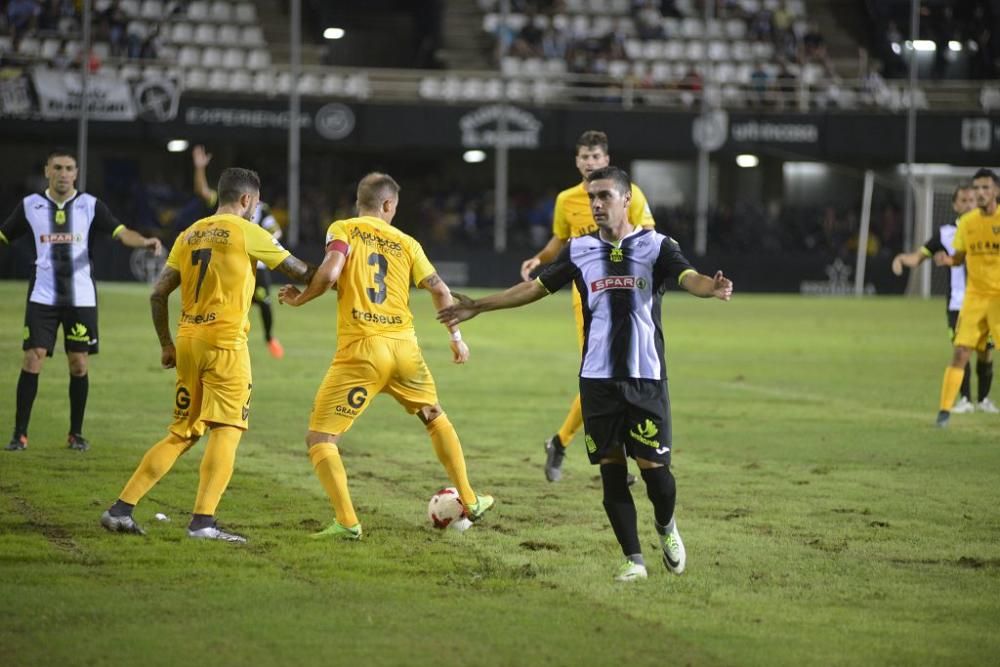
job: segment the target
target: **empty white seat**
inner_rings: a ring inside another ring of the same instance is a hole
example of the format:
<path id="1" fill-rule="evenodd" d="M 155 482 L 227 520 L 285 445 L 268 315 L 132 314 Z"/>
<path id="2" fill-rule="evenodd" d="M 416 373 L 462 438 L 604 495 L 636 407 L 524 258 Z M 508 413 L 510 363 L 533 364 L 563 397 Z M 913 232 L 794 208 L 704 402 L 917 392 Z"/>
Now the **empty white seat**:
<path id="1" fill-rule="evenodd" d="M 266 94 L 273 94 L 275 86 L 275 78 L 273 72 L 269 70 L 262 70 L 254 73 L 251 86 L 254 92 Z"/>
<path id="2" fill-rule="evenodd" d="M 442 99 L 449 100 L 455 100 L 460 97 L 462 88 L 462 82 L 458 77 L 450 76 L 444 79 L 441 85 L 440 95 Z"/>
<path id="3" fill-rule="evenodd" d="M 736 41 L 731 43 L 730 57 L 737 61 L 745 62 L 753 59 L 753 52 L 749 42 L 743 41 Z"/>
<path id="4" fill-rule="evenodd" d="M 0 53 L 8 53 L 13 51 L 13 47 L 12 38 L 8 36 L 4 35 L 0 35 Z"/>
<path id="5" fill-rule="evenodd" d="M 42 42 L 40 53 L 43 58 L 50 59 L 58 55 L 61 45 L 61 41 L 56 38 L 49 38 Z"/>
<path id="6" fill-rule="evenodd" d="M 506 90 L 506 96 L 509 100 L 516 101 L 522 101 L 526 99 L 528 95 L 528 89 L 524 82 L 517 80 L 512 80 L 508 82 Z"/>
<path id="7" fill-rule="evenodd" d="M 234 13 L 236 21 L 247 24 L 257 22 L 257 17 L 256 6 L 251 2 L 240 2 L 235 7 Z"/>
<path id="8" fill-rule="evenodd" d="M 630 59 L 637 59 L 642 57 L 643 49 L 643 42 L 638 39 L 626 39 L 624 43 L 624 48 L 626 56 Z"/>
<path id="9" fill-rule="evenodd" d="M 567 71 L 567 62 L 563 59 L 554 58 L 546 60 L 544 66 L 545 72 L 549 75 L 564 75 Z"/>
<path id="10" fill-rule="evenodd" d="M 549 28 L 550 20 L 548 16 L 543 14 L 540 14 L 535 16 L 532 22 L 535 27 L 543 31 Z"/>
<path id="11" fill-rule="evenodd" d="M 663 83 L 668 82 L 672 80 L 672 68 L 669 62 L 663 61 L 658 61 L 653 64 L 650 73 L 650 75 L 654 82 Z"/>
<path id="12" fill-rule="evenodd" d="M 704 27 L 703 22 L 699 19 L 691 17 L 687 17 L 681 23 L 681 32 L 684 37 L 688 39 L 700 39 L 704 33 Z"/>
<path id="13" fill-rule="evenodd" d="M 216 39 L 219 44 L 224 45 L 233 45 L 241 43 L 241 36 L 240 29 L 236 26 L 227 24 L 219 27 L 216 33 Z"/>
<path id="14" fill-rule="evenodd" d="M 746 22 L 741 19 L 729 19 L 725 25 L 725 32 L 727 37 L 731 39 L 743 39 L 746 34 Z"/>
<path id="15" fill-rule="evenodd" d="M 244 27 L 241 32 L 240 40 L 243 45 L 249 47 L 262 46 L 266 44 L 261 27 L 256 25 L 250 25 Z"/>
<path id="16" fill-rule="evenodd" d="M 495 13 L 489 13 L 484 15 L 482 25 L 482 31 L 492 34 L 496 33 L 500 24 L 500 15 Z"/>
<path id="17" fill-rule="evenodd" d="M 179 22 L 167 27 L 163 29 L 164 35 L 167 40 L 180 46 L 186 45 L 192 42 L 194 30 L 192 24 L 185 22 Z"/>
<path id="18" fill-rule="evenodd" d="M 539 58 L 527 58 L 522 61 L 521 71 L 524 76 L 540 76 L 543 72 L 542 60 Z"/>
<path id="19" fill-rule="evenodd" d="M 613 14 L 619 15 L 628 14 L 630 10 L 630 0 L 608 0 L 609 11 Z"/>
<path id="20" fill-rule="evenodd" d="M 166 72 L 163 67 L 156 65 L 150 65 L 142 68 L 142 75 L 144 79 L 151 80 L 161 80 L 166 78 Z M 121 76 L 121 71 L 125 69 L 125 65 L 119 71 Z"/>
<path id="21" fill-rule="evenodd" d="M 28 36 L 23 38 L 20 43 L 18 49 L 19 54 L 27 56 L 37 56 L 41 53 L 42 44 L 37 38 Z"/>
<path id="22" fill-rule="evenodd" d="M 171 45 L 162 45 L 157 48 L 157 55 L 159 59 L 170 62 L 176 61 L 179 49 L 175 46 Z"/>
<path id="23" fill-rule="evenodd" d="M 643 79 L 649 76 L 651 68 L 648 62 L 639 61 L 631 64 L 631 72 L 634 77 L 638 79 Z M 629 69 L 628 66 L 623 74 L 619 75 L 611 75 L 617 78 L 623 78 L 628 73 Z"/>
<path id="24" fill-rule="evenodd" d="M 590 22 L 588 17 L 584 15 L 577 15 L 572 17 L 570 24 L 570 30 L 573 36 L 580 39 L 586 38 L 590 34 L 589 32 Z"/>
<path id="25" fill-rule="evenodd" d="M 346 95 L 361 99 L 365 99 L 369 97 L 371 92 L 371 88 L 369 79 L 367 73 L 362 72 L 348 77 L 345 83 L 344 91 Z"/>
<path id="26" fill-rule="evenodd" d="M 194 0 L 189 3 L 186 14 L 188 19 L 192 21 L 204 21 L 209 19 L 209 11 L 208 2 L 201 0 Z"/>
<path id="27" fill-rule="evenodd" d="M 225 50 L 222 59 L 222 67 L 229 69 L 237 69 L 246 66 L 246 50 L 239 48 L 233 47 Z"/>
<path id="28" fill-rule="evenodd" d="M 786 5 L 786 10 L 793 18 L 804 18 L 806 15 L 805 5 L 803 0 L 786 0 L 785 7 Z"/>
<path id="29" fill-rule="evenodd" d="M 202 69 L 195 68 L 186 70 L 183 80 L 184 87 L 198 90 L 206 88 L 208 84 L 208 74 Z"/>
<path id="30" fill-rule="evenodd" d="M 244 92 L 252 88 L 252 78 L 249 72 L 245 70 L 237 70 L 232 72 L 229 81 L 229 90 L 233 92 Z"/>
<path id="31" fill-rule="evenodd" d="M 695 61 L 700 61 L 704 59 L 705 53 L 704 43 L 700 41 L 691 41 L 686 44 L 685 51 L 685 56 L 688 60 Z"/>
<path id="32" fill-rule="evenodd" d="M 663 52 L 661 57 L 666 60 L 673 61 L 684 59 L 684 42 L 676 39 L 665 42 Z"/>
<path id="33" fill-rule="evenodd" d="M 568 30 L 570 26 L 570 20 L 568 16 L 564 14 L 555 14 L 551 20 L 551 24 L 554 29 L 560 32 Z"/>
<path id="34" fill-rule="evenodd" d="M 706 35 L 711 38 L 722 38 L 724 35 L 724 26 L 722 21 L 715 19 L 710 19 L 706 25 Z"/>
<path id="35" fill-rule="evenodd" d="M 631 37 L 637 34 L 634 22 L 630 16 L 624 16 L 618 18 L 615 23 L 615 31 L 621 35 L 628 37 Z"/>
<path id="36" fill-rule="evenodd" d="M 207 69 L 221 68 L 223 61 L 223 51 L 216 47 L 208 47 L 203 50 L 201 56 L 201 66 Z"/>
<path id="37" fill-rule="evenodd" d="M 164 7 L 160 0 L 144 0 L 141 5 L 138 16 L 144 19 L 151 20 L 158 20 L 163 17 Z"/>
<path id="38" fill-rule="evenodd" d="M 679 19 L 671 17 L 665 17 L 662 21 L 662 27 L 664 32 L 667 37 L 675 38 L 681 36 L 681 24 Z"/>
<path id="39" fill-rule="evenodd" d="M 209 90 L 218 91 L 229 91 L 230 73 L 224 70 L 216 69 L 209 72 L 207 85 Z"/>
<path id="40" fill-rule="evenodd" d="M 740 3 L 743 9 L 744 13 L 751 16 L 759 11 L 761 7 L 760 0 L 741 0 Z"/>
<path id="41" fill-rule="evenodd" d="M 109 43 L 105 42 L 96 42 L 92 44 L 92 53 L 98 57 L 102 61 L 106 60 L 111 56 Z"/>
<path id="42" fill-rule="evenodd" d="M 623 60 L 612 60 L 608 65 L 608 75 L 613 78 L 622 79 L 626 77 L 630 69 L 630 62 Z"/>
<path id="43" fill-rule="evenodd" d="M 735 66 L 735 70 L 733 78 L 734 82 L 745 85 L 750 83 L 753 67 L 748 63 L 742 63 Z"/>
<path id="44" fill-rule="evenodd" d="M 138 16 L 140 13 L 140 5 L 139 0 L 121 0 L 120 6 L 128 16 Z"/>
<path id="45" fill-rule="evenodd" d="M 70 59 L 75 59 L 79 54 L 81 50 L 81 42 L 74 40 L 68 40 L 63 49 L 63 54 Z"/>
<path id="46" fill-rule="evenodd" d="M 609 13 L 610 9 L 608 0 L 587 0 L 586 9 L 591 13 L 597 15 L 604 15 Z"/>
<path id="47" fill-rule="evenodd" d="M 718 84 L 722 85 L 734 83 L 736 79 L 736 69 L 731 63 L 723 62 L 717 65 L 713 72 L 713 80 Z"/>
<path id="48" fill-rule="evenodd" d="M 212 3 L 210 10 L 210 16 L 214 21 L 221 22 L 228 22 L 232 20 L 233 16 L 232 6 L 227 0 L 217 0 Z"/>
<path id="49" fill-rule="evenodd" d="M 589 32 L 590 36 L 600 38 L 614 31 L 615 23 L 611 17 L 607 16 L 595 16 L 591 23 Z"/>
<path id="50" fill-rule="evenodd" d="M 201 54 L 199 48 L 192 46 L 184 46 L 179 51 L 177 55 L 177 63 L 182 66 L 189 67 L 199 65 L 201 61 Z"/>
<path id="51" fill-rule="evenodd" d="M 268 50 L 258 48 L 251 51 L 247 61 L 247 67 L 252 70 L 255 70 L 268 67 L 271 65 L 271 57 Z"/>
<path id="52" fill-rule="evenodd" d="M 508 15 L 507 26 L 511 29 L 518 32 L 526 26 L 528 19 L 527 15 L 521 14 L 513 13 Z"/>
<path id="53" fill-rule="evenodd" d="M 644 43 L 642 58 L 649 60 L 657 60 L 663 57 L 665 42 L 658 40 L 650 40 Z"/>
<path id="54" fill-rule="evenodd" d="M 774 50 L 773 46 L 774 45 L 768 42 L 759 41 L 753 43 L 752 52 L 754 57 L 761 60 L 768 60 L 772 58 Z"/>
<path id="55" fill-rule="evenodd" d="M 516 76 L 520 74 L 521 62 L 519 58 L 509 56 L 505 56 L 501 58 L 500 67 L 502 73 L 507 76 Z"/>
<path id="56" fill-rule="evenodd" d="M 708 51 L 708 56 L 711 61 L 718 61 L 727 60 L 729 57 L 729 46 L 727 42 L 719 40 L 709 42 Z"/>
<path id="57" fill-rule="evenodd" d="M 208 46 L 216 43 L 216 26 L 210 23 L 201 23 L 195 28 L 192 42 L 196 44 L 204 45 Z"/>

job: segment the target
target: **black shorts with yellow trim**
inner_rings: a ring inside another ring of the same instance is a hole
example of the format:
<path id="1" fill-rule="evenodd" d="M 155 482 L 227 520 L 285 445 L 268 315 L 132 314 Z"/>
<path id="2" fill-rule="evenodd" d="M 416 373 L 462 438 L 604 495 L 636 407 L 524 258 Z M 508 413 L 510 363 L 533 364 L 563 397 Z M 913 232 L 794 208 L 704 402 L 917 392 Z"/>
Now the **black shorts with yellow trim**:
<path id="1" fill-rule="evenodd" d="M 623 450 L 629 458 L 646 460 L 669 465 L 671 459 L 672 437 L 668 389 L 666 380 L 635 379 L 602 379 L 580 378 L 580 394 L 587 451 L 591 464 L 597 463 Z"/>
<path id="2" fill-rule="evenodd" d="M 96 307 L 56 306 L 41 304 L 29 301 L 25 312 L 22 350 L 45 348 L 47 356 L 53 356 L 58 329 L 62 325 L 64 342 L 65 352 L 84 352 L 90 354 L 97 354 L 99 350 L 98 341 L 98 315 Z"/>

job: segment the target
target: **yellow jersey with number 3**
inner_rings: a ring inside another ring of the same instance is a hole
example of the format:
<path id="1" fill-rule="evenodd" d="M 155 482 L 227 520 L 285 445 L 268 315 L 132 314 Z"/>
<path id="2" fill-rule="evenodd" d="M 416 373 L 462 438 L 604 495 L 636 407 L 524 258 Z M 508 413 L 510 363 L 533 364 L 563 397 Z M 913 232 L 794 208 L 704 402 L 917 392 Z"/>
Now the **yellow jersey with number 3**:
<path id="1" fill-rule="evenodd" d="M 197 338 L 223 349 L 238 349 L 245 346 L 250 325 L 247 315 L 251 305 L 255 285 L 256 261 L 261 261 L 269 268 L 275 268 L 291 255 L 268 231 L 235 215 L 223 214 L 201 219 L 182 232 L 173 246 L 165 264 L 180 273 L 181 311 L 177 336 Z"/>
<path id="2" fill-rule="evenodd" d="M 563 241 L 595 232 L 598 228 L 593 218 L 587 191 L 584 182 L 559 193 L 556 199 L 553 216 L 553 235 Z M 645 196 L 634 182 L 631 186 L 631 199 L 628 215 L 629 221 L 634 225 L 654 229 L 655 223 Z"/>
<path id="3" fill-rule="evenodd" d="M 338 345 L 344 345 L 367 336 L 383 336 L 391 338 L 415 338 L 412 315 L 408 304 L 411 284 L 417 285 L 436 272 L 417 240 L 375 217 L 362 216 L 332 223 L 326 235 L 326 251 L 337 250 L 346 253 L 346 260 L 336 286 L 338 294 Z"/>
<path id="4" fill-rule="evenodd" d="M 991 215 L 985 214 L 980 207 L 962 216 L 959 220 L 954 242 L 954 249 L 965 253 L 965 263 L 967 278 L 966 295 L 981 296 L 992 298 L 1000 296 L 1000 207 Z"/>

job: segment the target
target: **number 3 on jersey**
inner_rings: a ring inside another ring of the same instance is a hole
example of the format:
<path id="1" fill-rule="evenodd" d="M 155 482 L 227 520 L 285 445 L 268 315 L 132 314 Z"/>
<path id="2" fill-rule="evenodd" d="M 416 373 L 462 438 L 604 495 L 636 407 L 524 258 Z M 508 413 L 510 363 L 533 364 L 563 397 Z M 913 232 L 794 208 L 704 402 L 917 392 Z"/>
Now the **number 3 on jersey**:
<path id="1" fill-rule="evenodd" d="M 373 278 L 376 287 L 367 287 L 367 293 L 370 301 L 375 304 L 381 304 L 387 299 L 387 287 L 385 280 L 388 270 L 388 263 L 387 259 L 384 255 L 377 253 L 371 253 L 368 258 L 368 264 L 377 268 Z"/>

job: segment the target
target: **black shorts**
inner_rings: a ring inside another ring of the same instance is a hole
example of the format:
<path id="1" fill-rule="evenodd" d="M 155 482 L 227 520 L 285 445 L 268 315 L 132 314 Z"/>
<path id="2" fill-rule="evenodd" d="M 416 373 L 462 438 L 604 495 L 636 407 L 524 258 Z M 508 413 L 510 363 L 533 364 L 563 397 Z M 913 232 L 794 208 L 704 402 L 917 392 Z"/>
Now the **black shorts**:
<path id="1" fill-rule="evenodd" d="M 58 327 L 62 324 L 65 352 L 86 352 L 90 354 L 98 354 L 98 316 L 97 307 L 51 306 L 28 301 L 25 313 L 23 349 L 44 348 L 48 357 L 53 355 Z"/>
<path id="2" fill-rule="evenodd" d="M 947 319 L 948 323 L 950 340 L 954 342 L 956 327 L 960 311 L 949 310 L 947 312 Z M 996 347 L 992 337 L 987 338 L 986 350 L 992 350 Z"/>
<path id="3" fill-rule="evenodd" d="M 253 299 L 256 302 L 260 302 L 265 303 L 269 301 L 271 282 L 271 274 L 269 269 L 265 268 L 256 268 L 256 281 Z"/>
<path id="4" fill-rule="evenodd" d="M 580 378 L 580 393 L 587 451 L 591 464 L 598 464 L 601 459 L 620 451 L 623 446 L 626 455 L 634 459 L 639 458 L 669 465 L 672 438 L 668 390 L 666 381 L 639 379 L 615 380 Z"/>

